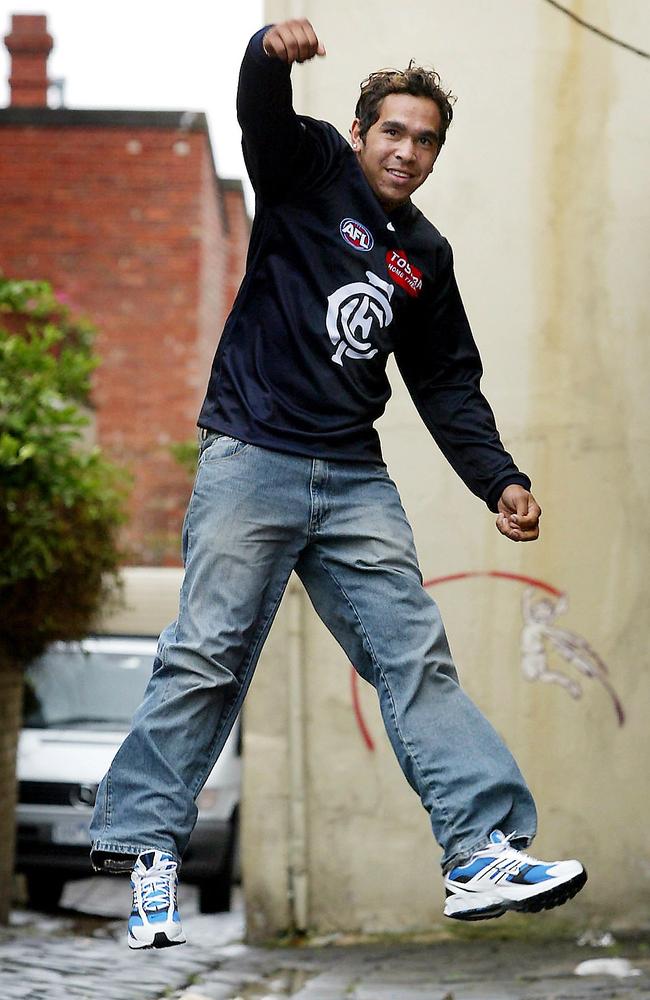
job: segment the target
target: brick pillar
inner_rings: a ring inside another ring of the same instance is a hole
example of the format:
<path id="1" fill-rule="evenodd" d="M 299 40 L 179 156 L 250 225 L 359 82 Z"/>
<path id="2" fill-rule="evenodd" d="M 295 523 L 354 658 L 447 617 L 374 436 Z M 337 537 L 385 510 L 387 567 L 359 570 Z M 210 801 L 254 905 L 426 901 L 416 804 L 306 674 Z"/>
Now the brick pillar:
<path id="1" fill-rule="evenodd" d="M 47 31 L 47 15 L 12 15 L 12 32 L 5 36 L 5 44 L 11 56 L 11 74 L 9 80 L 11 91 L 11 105 L 25 107 L 47 107 L 48 80 L 47 75 L 47 60 L 53 45 L 53 38 Z"/>
<path id="2" fill-rule="evenodd" d="M 12 892 L 15 837 L 16 759 L 17 739 L 21 724 L 22 708 L 23 672 L 14 665 L 0 660 L 0 800 L 2 804 L 0 810 L 0 924 L 7 924 Z"/>

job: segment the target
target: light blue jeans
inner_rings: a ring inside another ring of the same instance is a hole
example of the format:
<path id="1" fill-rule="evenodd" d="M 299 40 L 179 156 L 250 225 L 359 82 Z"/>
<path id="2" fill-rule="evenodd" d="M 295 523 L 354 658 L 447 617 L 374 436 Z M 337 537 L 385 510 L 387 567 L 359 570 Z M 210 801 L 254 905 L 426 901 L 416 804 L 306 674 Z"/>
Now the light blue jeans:
<path id="1" fill-rule="evenodd" d="M 517 765 L 496 732 L 461 689 L 437 606 L 423 587 L 411 530 L 396 488 L 383 465 L 312 459 L 264 449 L 212 432 L 202 442 L 195 484 L 185 519 L 183 537 L 185 572 L 177 621 L 162 633 L 153 673 L 131 729 L 100 786 L 91 828 L 94 860 L 112 854 L 116 860 L 156 847 L 181 860 L 197 816 L 195 801 L 220 752 L 239 711 L 292 570 L 299 575 L 319 616 L 341 645 L 361 676 L 376 688 L 387 733 L 405 775 L 430 817 L 434 836 L 443 849 L 444 870 L 486 844 L 493 828 L 517 832 L 517 843 L 528 844 L 537 829 L 535 805 Z"/>

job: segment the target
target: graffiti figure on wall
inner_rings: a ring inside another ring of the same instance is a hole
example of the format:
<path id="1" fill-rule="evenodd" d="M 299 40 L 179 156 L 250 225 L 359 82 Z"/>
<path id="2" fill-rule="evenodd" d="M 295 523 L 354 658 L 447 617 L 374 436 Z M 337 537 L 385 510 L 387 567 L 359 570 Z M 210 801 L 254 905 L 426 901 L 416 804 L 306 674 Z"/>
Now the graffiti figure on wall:
<path id="1" fill-rule="evenodd" d="M 563 687 L 575 700 L 582 697 L 582 686 L 580 682 L 560 670 L 550 667 L 547 646 L 552 647 L 565 662 L 575 667 L 583 676 L 601 683 L 612 701 L 620 726 L 624 721 L 624 710 L 609 680 L 609 668 L 583 636 L 555 624 L 556 619 L 568 611 L 568 598 L 566 594 L 536 598 L 533 587 L 525 587 L 522 598 L 523 626 L 521 636 L 521 662 L 523 673 L 527 680 L 555 683 Z"/>
<path id="2" fill-rule="evenodd" d="M 551 584 L 533 577 L 505 571 L 490 570 L 486 571 L 466 571 L 425 580 L 424 587 L 433 589 L 443 584 L 481 577 L 509 581 L 525 587 L 522 599 L 523 626 L 521 637 L 521 670 L 527 680 L 555 683 L 563 687 L 573 699 L 580 699 L 583 695 L 582 683 L 549 664 L 548 646 L 568 664 L 576 668 L 582 676 L 599 682 L 607 692 L 615 711 L 619 726 L 625 723 L 624 708 L 610 681 L 608 667 L 583 636 L 555 624 L 556 619 L 568 611 L 568 595 Z M 353 711 L 364 742 L 369 750 L 374 750 L 374 742 L 362 714 L 358 690 L 358 674 L 351 666 L 351 690 Z M 538 591 L 544 593 L 543 597 L 535 596 Z"/>

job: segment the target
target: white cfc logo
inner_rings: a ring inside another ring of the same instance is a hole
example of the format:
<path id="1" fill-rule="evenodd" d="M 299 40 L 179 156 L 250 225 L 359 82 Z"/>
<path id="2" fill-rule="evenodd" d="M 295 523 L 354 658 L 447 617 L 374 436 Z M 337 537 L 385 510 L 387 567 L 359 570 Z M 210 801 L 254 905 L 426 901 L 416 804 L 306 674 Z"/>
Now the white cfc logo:
<path id="1" fill-rule="evenodd" d="M 328 297 L 328 309 L 326 321 L 327 331 L 336 350 L 332 357 L 332 361 L 342 366 L 344 357 L 367 360 L 378 354 L 378 349 L 374 348 L 369 338 L 374 322 L 381 328 L 385 328 L 392 322 L 393 316 L 390 301 L 395 287 L 369 271 L 365 271 L 369 282 L 354 282 L 341 287 Z"/>

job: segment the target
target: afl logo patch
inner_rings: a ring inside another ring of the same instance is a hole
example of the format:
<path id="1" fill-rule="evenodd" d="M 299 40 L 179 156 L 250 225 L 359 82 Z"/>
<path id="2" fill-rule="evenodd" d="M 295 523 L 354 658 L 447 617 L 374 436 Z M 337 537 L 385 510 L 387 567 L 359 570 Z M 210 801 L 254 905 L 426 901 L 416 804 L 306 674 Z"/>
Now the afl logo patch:
<path id="1" fill-rule="evenodd" d="M 360 251 L 367 252 L 373 249 L 374 243 L 374 239 L 367 227 L 353 219 L 349 218 L 344 218 L 340 225 L 340 234 L 347 243 L 355 249 Z"/>

